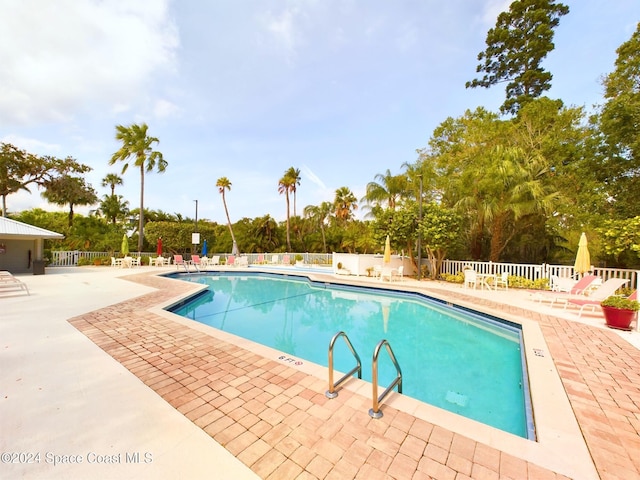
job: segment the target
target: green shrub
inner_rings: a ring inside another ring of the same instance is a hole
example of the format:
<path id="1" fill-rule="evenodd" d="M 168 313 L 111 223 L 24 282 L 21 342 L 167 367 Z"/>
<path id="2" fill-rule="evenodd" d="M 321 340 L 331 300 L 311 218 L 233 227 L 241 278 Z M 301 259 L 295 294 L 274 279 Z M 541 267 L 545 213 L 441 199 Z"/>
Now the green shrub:
<path id="1" fill-rule="evenodd" d="M 638 311 L 640 308 L 640 303 L 635 300 L 629 300 L 628 298 L 620 296 L 610 296 L 601 302 L 601 306 L 611 307 L 613 308 L 627 310 Z"/>
<path id="2" fill-rule="evenodd" d="M 440 278 L 444 281 L 452 283 L 460 283 L 460 284 L 464 282 L 464 274 L 461 272 L 458 273 L 454 275 L 452 274 L 447 274 L 445 273 L 440 275 Z"/>

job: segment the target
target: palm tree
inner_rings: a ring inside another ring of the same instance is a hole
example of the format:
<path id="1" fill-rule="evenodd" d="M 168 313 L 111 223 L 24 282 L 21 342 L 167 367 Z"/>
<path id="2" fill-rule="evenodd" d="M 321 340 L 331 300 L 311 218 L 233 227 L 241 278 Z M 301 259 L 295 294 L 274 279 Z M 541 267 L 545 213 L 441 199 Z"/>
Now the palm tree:
<path id="1" fill-rule="evenodd" d="M 226 202 L 225 193 L 225 189 L 230 191 L 232 184 L 227 177 L 222 177 L 217 180 L 216 185 L 220 194 L 221 194 L 229 229 L 231 235 L 232 241 L 232 253 L 237 254 L 237 245 L 236 240 L 234 235 Z"/>
<path id="2" fill-rule="evenodd" d="M 286 229 L 287 251 L 291 252 L 290 229 L 290 199 L 289 194 L 292 190 L 292 186 L 295 185 L 295 178 L 288 174 L 290 170 L 287 170 L 284 175 L 279 181 L 278 186 L 278 192 L 281 194 L 285 193 L 287 211 L 286 212 Z"/>
<path id="3" fill-rule="evenodd" d="M 134 123 L 128 127 L 120 125 L 116 125 L 116 139 L 122 142 L 121 148 L 115 152 L 109 162 L 112 165 L 119 161 L 125 162 L 121 172 L 124 174 L 129 166 L 128 158 L 134 157 L 134 166 L 140 168 L 141 181 L 138 237 L 138 252 L 142 251 L 144 235 L 144 178 L 145 172 L 152 172 L 157 166 L 157 172 L 162 173 L 165 171 L 168 164 L 164 159 L 162 153 L 152 149 L 153 143 L 159 143 L 159 139 L 147 135 L 148 125 L 144 123 L 140 125 Z"/>
<path id="4" fill-rule="evenodd" d="M 304 208 L 304 215 L 312 220 L 316 224 L 320 226 L 322 236 L 323 244 L 323 250 L 326 254 L 327 249 L 325 230 L 326 222 L 330 215 L 333 207 L 331 203 L 325 201 L 318 206 L 310 205 Z"/>
<path id="5" fill-rule="evenodd" d="M 388 209 L 395 210 L 397 203 L 407 192 L 407 175 L 392 175 L 388 168 L 384 174 L 378 174 L 373 178 L 377 181 L 369 182 L 366 187 L 366 192 L 361 201 L 365 201 L 370 205 L 380 205 L 385 203 Z"/>
<path id="6" fill-rule="evenodd" d="M 99 208 L 99 212 L 111 221 L 114 226 L 117 222 L 117 219 L 126 217 L 129 213 L 128 202 L 120 195 L 111 194 L 113 195 L 104 195 Z"/>
<path id="7" fill-rule="evenodd" d="M 517 147 L 506 147 L 498 146 L 488 152 L 489 163 L 475 165 L 466 178 L 462 180 L 473 184 L 473 189 L 466 189 L 470 193 L 461 197 L 456 204 L 457 208 L 475 220 L 474 225 L 476 234 L 480 235 L 485 228 L 489 228 L 491 232 L 490 260 L 495 262 L 499 261 L 501 253 L 515 234 L 515 222 L 525 217 L 538 213 L 550 214 L 561 199 L 559 192 L 544 182 L 549 170 L 545 158 Z"/>
<path id="8" fill-rule="evenodd" d="M 292 166 L 285 172 L 285 176 L 289 176 L 292 181 L 291 188 L 290 186 L 290 191 L 293 192 L 294 200 L 294 207 L 293 212 L 294 210 L 293 217 L 297 216 L 297 211 L 296 207 L 297 203 L 297 188 L 300 184 L 301 177 L 300 176 L 300 170 L 296 169 Z"/>
<path id="9" fill-rule="evenodd" d="M 111 196 L 115 195 L 115 187 L 123 184 L 123 179 L 118 175 L 114 173 L 109 173 L 103 178 L 101 184 L 103 188 L 109 186 L 111 190 Z"/>
<path id="10" fill-rule="evenodd" d="M 358 209 L 357 200 L 355 196 L 348 187 L 341 187 L 336 190 L 335 200 L 333 205 L 336 217 L 340 221 L 345 222 L 353 217 L 353 210 Z"/>

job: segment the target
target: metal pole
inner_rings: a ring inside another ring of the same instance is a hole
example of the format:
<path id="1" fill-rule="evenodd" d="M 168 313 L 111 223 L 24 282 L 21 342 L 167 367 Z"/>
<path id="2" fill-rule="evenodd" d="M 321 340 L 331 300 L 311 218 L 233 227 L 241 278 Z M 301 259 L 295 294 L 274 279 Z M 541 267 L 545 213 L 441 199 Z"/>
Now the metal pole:
<path id="1" fill-rule="evenodd" d="M 195 204 L 195 231 L 197 234 L 198 230 L 198 200 L 194 200 Z"/>
<path id="2" fill-rule="evenodd" d="M 422 174 L 418 175 L 419 181 L 419 224 L 418 231 L 417 250 L 418 250 L 417 254 L 418 260 L 417 264 L 418 268 L 417 276 L 417 280 L 420 281 L 421 277 L 421 242 L 422 238 L 420 225 L 422 220 L 422 203 L 423 191 Z"/>

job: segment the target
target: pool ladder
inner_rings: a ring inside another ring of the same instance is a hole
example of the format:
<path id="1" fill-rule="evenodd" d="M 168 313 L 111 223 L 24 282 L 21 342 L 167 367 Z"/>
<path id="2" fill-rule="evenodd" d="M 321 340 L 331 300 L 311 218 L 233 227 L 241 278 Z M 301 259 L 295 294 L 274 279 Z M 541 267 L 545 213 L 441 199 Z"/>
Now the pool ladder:
<path id="1" fill-rule="evenodd" d="M 380 404 L 393 389 L 394 387 L 398 386 L 398 393 L 402 393 L 402 373 L 398 362 L 388 341 L 383 338 L 377 345 L 374 351 L 372 365 L 372 381 L 373 393 L 372 398 L 373 404 L 368 413 L 372 418 L 378 419 L 384 415 L 380 409 Z M 362 378 L 361 373 L 362 371 L 360 358 L 347 336 L 342 330 L 334 335 L 330 342 L 328 353 L 329 383 L 329 390 L 324 394 L 331 399 L 338 396 L 336 388 L 355 373 L 358 372 L 358 378 Z M 333 350 L 336 342 L 339 337 L 343 337 L 349 349 L 356 360 L 356 366 L 335 383 L 333 381 L 334 368 L 333 367 Z M 378 359 L 380 351 L 384 346 L 396 370 L 397 375 L 393 382 L 388 386 L 382 394 L 378 397 Z"/>
<path id="2" fill-rule="evenodd" d="M 355 373 L 357 372 L 359 380 L 362 378 L 362 367 L 360 358 L 344 331 L 340 331 L 333 336 L 330 342 L 328 352 L 329 383 L 329 389 L 325 393 L 326 397 L 332 399 L 338 396 L 336 388 Z M 336 342 L 339 337 L 344 338 L 345 342 L 356 360 L 357 365 L 334 384 L 333 380 L 334 373 L 333 362 L 333 350 Z"/>

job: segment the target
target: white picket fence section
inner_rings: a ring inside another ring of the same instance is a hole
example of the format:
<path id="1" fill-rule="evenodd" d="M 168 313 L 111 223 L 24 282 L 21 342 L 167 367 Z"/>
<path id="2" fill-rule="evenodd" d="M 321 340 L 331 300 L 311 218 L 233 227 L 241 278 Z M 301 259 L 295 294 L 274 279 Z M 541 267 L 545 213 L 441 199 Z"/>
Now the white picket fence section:
<path id="1" fill-rule="evenodd" d="M 511 275 L 523 277 L 532 280 L 543 278 L 549 279 L 554 275 L 565 278 L 576 278 L 577 276 L 573 266 L 544 264 L 522 264 L 491 262 L 472 261 L 445 260 L 442 266 L 441 273 L 451 274 L 454 275 L 466 268 L 471 268 L 477 272 L 483 274 L 494 274 L 498 275 L 504 272 L 508 272 Z M 600 277 L 605 281 L 611 278 L 620 278 L 629 280 L 628 287 L 638 289 L 640 278 L 640 271 L 636 270 L 600 267 L 594 267 L 593 274 Z"/>
<path id="2" fill-rule="evenodd" d="M 332 253 L 306 253 L 258 253 L 242 254 L 242 256 L 247 258 L 249 265 L 256 264 L 268 264 L 272 263 L 283 264 L 294 264 L 297 258 L 302 257 L 302 262 L 309 265 L 331 265 L 332 261 Z M 89 252 L 75 250 L 77 251 L 52 251 L 48 267 L 65 267 L 78 266 L 80 259 L 87 259 L 91 264 L 95 258 L 110 257 L 114 254 L 107 252 Z M 208 256 L 216 255 L 225 260 L 232 254 L 226 253 L 209 253 Z M 156 252 L 143 252 L 139 256 L 157 257 Z M 171 257 L 171 255 L 165 252 L 164 257 Z M 137 256 L 137 252 L 129 255 L 133 255 Z M 115 256 L 121 256 L 117 252 Z M 188 254 L 185 258 L 189 258 Z"/>
<path id="3" fill-rule="evenodd" d="M 552 275 L 568 278 L 575 278 L 576 276 L 573 266 L 544 264 L 525 264 L 473 261 L 445 260 L 442 265 L 440 274 L 450 274 L 454 275 L 466 268 L 471 268 L 482 274 L 499 274 L 506 272 L 512 275 L 526 278 L 533 281 L 542 278 L 550 279 Z M 247 257 L 248 264 L 273 263 L 275 258 L 277 263 L 287 263 L 294 264 L 297 256 L 302 256 L 303 262 L 309 265 L 331 265 L 334 256 L 330 253 L 252 253 L 241 255 Z M 81 258 L 88 259 L 91 264 L 94 258 L 111 256 L 110 252 L 89 252 L 77 251 L 52 251 L 49 267 L 77 266 Z M 628 287 L 639 289 L 640 270 L 594 267 L 593 274 L 598 276 L 605 280 L 612 278 L 621 278 L 629 280 Z M 142 256 L 156 257 L 156 252 L 143 252 Z M 218 255 L 224 260 L 231 254 L 225 253 L 208 255 Z"/>

